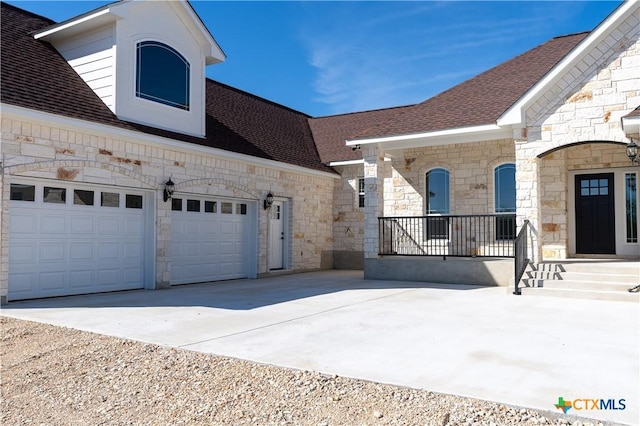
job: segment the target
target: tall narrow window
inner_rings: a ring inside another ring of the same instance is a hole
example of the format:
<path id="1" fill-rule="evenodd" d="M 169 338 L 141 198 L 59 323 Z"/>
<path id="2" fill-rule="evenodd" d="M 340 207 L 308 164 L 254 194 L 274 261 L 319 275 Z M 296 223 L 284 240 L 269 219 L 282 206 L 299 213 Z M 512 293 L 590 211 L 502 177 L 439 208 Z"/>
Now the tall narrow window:
<path id="1" fill-rule="evenodd" d="M 638 243 L 638 210 L 637 187 L 637 177 L 636 173 L 625 173 L 625 208 L 626 214 L 625 218 L 626 224 L 626 243 Z"/>
<path id="2" fill-rule="evenodd" d="M 449 194 L 450 190 L 449 173 L 446 169 L 437 168 L 429 171 L 426 175 L 426 211 L 427 215 L 446 215 L 450 213 L 450 201 Z M 435 216 L 437 217 L 430 217 L 426 219 L 426 236 L 430 239 L 449 239 L 449 223 L 448 218 L 444 218 Z"/>
<path id="3" fill-rule="evenodd" d="M 142 98 L 185 110 L 189 110 L 190 65 L 187 60 L 174 49 L 167 45 L 156 41 L 145 41 L 137 44 L 136 65 L 136 96 Z"/>
<path id="4" fill-rule="evenodd" d="M 361 208 L 365 207 L 365 179 L 363 178 L 359 178 L 358 181 L 358 207 Z"/>
<path id="5" fill-rule="evenodd" d="M 496 217 L 495 231 L 497 240 L 509 240 L 515 238 L 516 228 L 514 213 L 516 212 L 516 194 L 515 171 L 515 164 L 504 164 L 497 167 L 494 172 L 495 210 L 496 213 L 512 213 L 508 215 Z"/>

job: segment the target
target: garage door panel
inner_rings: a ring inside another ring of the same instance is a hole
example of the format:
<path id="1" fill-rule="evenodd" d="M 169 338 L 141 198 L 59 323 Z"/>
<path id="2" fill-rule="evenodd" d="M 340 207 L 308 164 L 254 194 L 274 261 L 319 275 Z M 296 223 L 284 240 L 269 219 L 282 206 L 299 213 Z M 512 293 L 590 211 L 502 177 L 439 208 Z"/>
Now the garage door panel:
<path id="1" fill-rule="evenodd" d="M 130 286 L 134 286 L 138 283 L 139 283 L 143 276 L 143 272 L 142 268 L 131 267 L 133 268 L 123 268 L 123 283 Z M 136 288 L 132 287 L 130 288 Z"/>
<path id="2" fill-rule="evenodd" d="M 109 217 L 101 216 L 98 221 L 98 235 L 107 235 L 120 234 L 121 230 L 120 226 L 121 224 L 121 220 L 114 218 Z"/>
<path id="3" fill-rule="evenodd" d="M 120 283 L 121 279 L 120 274 L 120 268 L 105 268 L 97 270 L 98 286 L 116 286 Z"/>
<path id="4" fill-rule="evenodd" d="M 208 239 L 216 237 L 220 232 L 220 228 L 218 223 L 208 223 L 202 230 L 202 235 L 204 236 Z"/>
<path id="5" fill-rule="evenodd" d="M 80 270 L 70 271 L 69 276 L 69 284 L 71 288 L 79 290 L 80 289 L 90 289 L 95 280 L 95 274 L 93 269 L 86 270 Z"/>
<path id="6" fill-rule="evenodd" d="M 66 248 L 67 244 L 64 242 L 48 242 L 46 243 L 41 243 L 39 253 L 39 262 L 43 263 L 48 262 L 66 262 Z"/>
<path id="7" fill-rule="evenodd" d="M 116 261 L 120 259 L 120 250 L 121 244 L 116 242 L 98 242 L 98 248 L 97 252 L 99 261 L 103 261 L 108 260 Z"/>
<path id="8" fill-rule="evenodd" d="M 190 243 L 185 243 L 183 247 L 183 254 L 187 256 L 198 256 L 200 253 L 200 244 L 196 242 L 192 242 Z"/>
<path id="9" fill-rule="evenodd" d="M 129 243 L 123 243 L 124 252 L 124 256 L 127 261 L 135 262 L 138 263 L 142 261 L 144 253 L 144 248 L 142 244 L 135 242 Z"/>
<path id="10" fill-rule="evenodd" d="M 9 260 L 10 264 L 21 265 L 31 265 L 36 263 L 36 259 L 37 245 L 34 241 L 30 243 L 20 243 L 12 244 L 9 253 Z"/>
<path id="11" fill-rule="evenodd" d="M 206 242 L 201 244 L 201 254 L 206 257 L 207 256 L 213 256 L 218 254 L 219 253 L 218 248 L 218 243 Z"/>
<path id="12" fill-rule="evenodd" d="M 49 272 L 41 272 L 38 277 L 39 287 L 40 290 L 50 291 L 53 290 L 65 290 L 66 271 L 51 271 Z"/>
<path id="13" fill-rule="evenodd" d="M 221 253 L 234 253 L 235 255 L 234 244 L 234 243 L 230 241 L 222 241 L 220 244 Z"/>
<path id="14" fill-rule="evenodd" d="M 124 233 L 130 235 L 141 235 L 144 229 L 142 217 L 126 217 L 124 225 Z"/>
<path id="15" fill-rule="evenodd" d="M 70 223 L 71 233 L 77 235 L 90 235 L 94 234 L 94 217 L 78 216 L 71 216 Z"/>
<path id="16" fill-rule="evenodd" d="M 69 245 L 69 257 L 71 261 L 89 261 L 94 259 L 94 244 L 90 242 L 71 242 Z"/>
<path id="17" fill-rule="evenodd" d="M 11 231 L 17 235 L 26 234 L 31 235 L 37 232 L 38 217 L 37 214 L 30 213 L 21 209 L 16 211 L 16 216 L 11 216 Z"/>
<path id="18" fill-rule="evenodd" d="M 44 216 L 44 212 L 42 212 L 40 218 L 40 225 L 39 230 L 41 234 L 65 234 L 68 232 L 67 227 L 67 221 L 65 217 L 51 216 Z M 56 214 L 60 214 L 58 211 Z"/>
<path id="19" fill-rule="evenodd" d="M 34 272 L 11 272 L 8 274 L 11 287 L 11 291 L 17 295 L 28 295 L 37 289 L 37 282 L 38 274 Z"/>

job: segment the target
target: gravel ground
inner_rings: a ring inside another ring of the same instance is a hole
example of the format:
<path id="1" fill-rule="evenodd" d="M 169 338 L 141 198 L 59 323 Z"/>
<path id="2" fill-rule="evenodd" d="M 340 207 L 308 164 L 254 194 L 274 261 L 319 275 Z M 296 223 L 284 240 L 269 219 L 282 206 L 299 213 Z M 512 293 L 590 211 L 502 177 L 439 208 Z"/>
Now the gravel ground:
<path id="1" fill-rule="evenodd" d="M 543 424 L 604 425 L 574 418 L 467 398 L 277 367 L 126 340 L 50 325 L 1 317 L 1 425 L 201 425 L 435 425 L 538 425 Z"/>

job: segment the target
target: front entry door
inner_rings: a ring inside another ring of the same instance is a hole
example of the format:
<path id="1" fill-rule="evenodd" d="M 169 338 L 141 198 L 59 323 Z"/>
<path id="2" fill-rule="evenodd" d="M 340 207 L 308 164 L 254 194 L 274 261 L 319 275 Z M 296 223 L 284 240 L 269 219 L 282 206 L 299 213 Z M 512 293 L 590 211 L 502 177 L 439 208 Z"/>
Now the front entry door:
<path id="1" fill-rule="evenodd" d="M 575 182 L 576 252 L 580 254 L 615 254 L 614 173 L 604 173 L 602 174 L 576 175 Z"/>
<path id="2" fill-rule="evenodd" d="M 269 223 L 270 227 L 270 241 L 269 264 L 269 269 L 282 269 L 284 266 L 284 228 L 283 223 L 284 221 L 283 202 L 279 201 L 274 201 L 271 207 L 270 214 L 270 219 Z"/>

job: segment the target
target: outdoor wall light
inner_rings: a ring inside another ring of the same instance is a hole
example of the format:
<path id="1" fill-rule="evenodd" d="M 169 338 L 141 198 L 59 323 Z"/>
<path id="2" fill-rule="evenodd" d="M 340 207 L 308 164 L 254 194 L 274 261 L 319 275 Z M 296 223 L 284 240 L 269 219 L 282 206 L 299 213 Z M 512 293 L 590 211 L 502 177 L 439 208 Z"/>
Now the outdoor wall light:
<path id="1" fill-rule="evenodd" d="M 640 162 L 640 157 L 638 154 L 638 146 L 634 141 L 634 140 L 630 138 L 631 141 L 629 143 L 626 147 L 626 151 L 627 155 L 631 162 L 635 164 Z"/>
<path id="2" fill-rule="evenodd" d="M 269 192 L 266 197 L 264 201 L 264 208 L 265 210 L 269 209 L 272 205 L 274 200 L 273 194 L 270 192 Z"/>
<path id="3" fill-rule="evenodd" d="M 175 185 L 172 181 L 170 177 L 169 179 L 165 184 L 164 190 L 163 193 L 163 198 L 164 202 L 166 202 L 170 199 L 171 199 L 173 194 L 175 190 Z"/>

